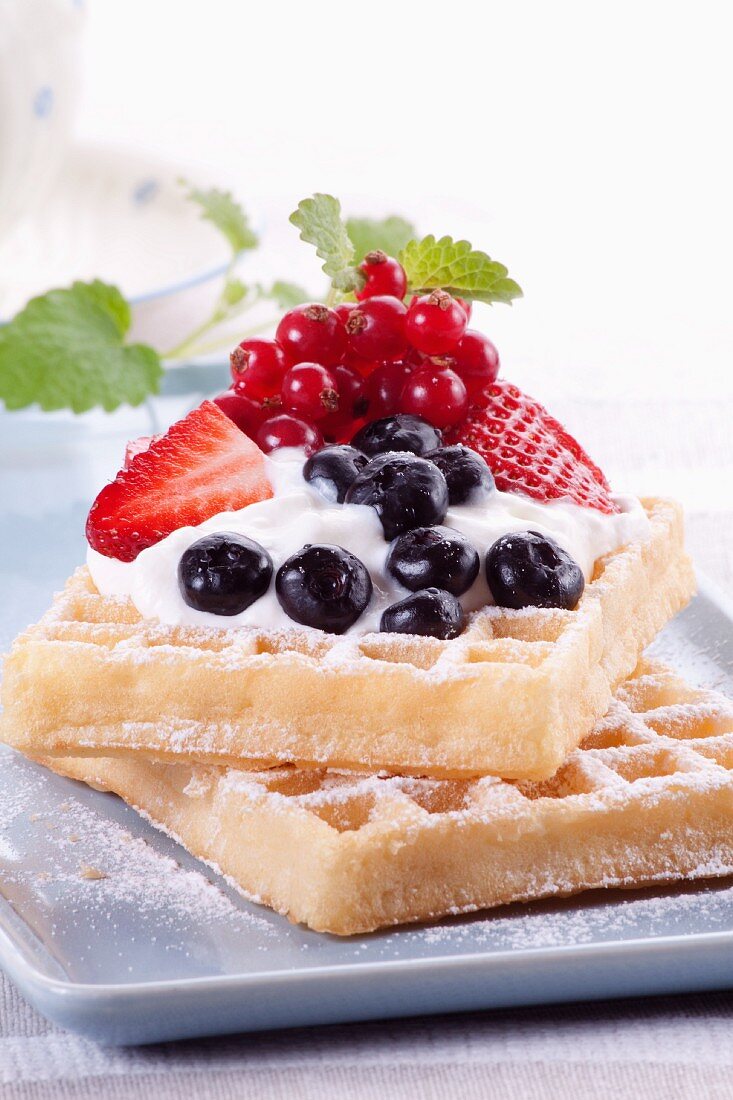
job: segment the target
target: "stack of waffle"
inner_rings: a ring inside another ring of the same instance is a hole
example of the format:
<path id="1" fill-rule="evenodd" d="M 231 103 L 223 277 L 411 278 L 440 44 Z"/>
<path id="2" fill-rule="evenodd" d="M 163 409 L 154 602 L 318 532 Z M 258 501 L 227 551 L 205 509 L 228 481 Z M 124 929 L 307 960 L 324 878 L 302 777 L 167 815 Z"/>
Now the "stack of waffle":
<path id="1" fill-rule="evenodd" d="M 316 632 L 172 628 L 141 619 L 131 602 L 100 596 L 85 568 L 77 571 L 42 620 L 17 640 L 4 668 L 2 739 L 56 771 L 116 793 L 237 882 L 245 894 L 321 931 L 347 935 L 389 925 L 603 886 L 633 885 L 730 871 L 733 865 L 730 823 L 733 806 L 733 705 L 714 693 L 691 689 L 669 671 L 643 660 L 642 650 L 691 596 L 694 579 L 683 549 L 680 511 L 670 501 L 646 501 L 652 536 L 601 559 L 576 611 L 484 609 L 453 642 L 384 634 L 337 638 Z"/>

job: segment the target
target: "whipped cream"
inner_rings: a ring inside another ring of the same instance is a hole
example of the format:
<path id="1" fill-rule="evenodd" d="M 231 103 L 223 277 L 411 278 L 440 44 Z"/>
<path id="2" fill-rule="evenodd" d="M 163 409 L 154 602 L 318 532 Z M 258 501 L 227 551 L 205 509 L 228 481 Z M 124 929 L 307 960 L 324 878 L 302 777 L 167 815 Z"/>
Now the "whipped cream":
<path id="1" fill-rule="evenodd" d="M 96 586 L 104 596 L 129 597 L 142 616 L 169 624 L 226 628 L 247 626 L 270 630 L 292 629 L 295 625 L 280 606 L 275 593 L 274 578 L 266 594 L 237 616 L 226 617 L 196 610 L 186 604 L 178 587 L 177 570 L 181 555 L 202 536 L 217 532 L 232 532 L 251 537 L 269 552 L 276 572 L 285 560 L 309 542 L 339 545 L 356 555 L 368 569 L 374 586 L 370 604 L 348 634 L 361 634 L 378 630 L 381 616 L 386 607 L 410 594 L 384 569 L 389 546 L 374 508 L 365 505 L 339 504 L 327 500 L 303 479 L 304 452 L 285 447 L 265 458 L 274 496 L 233 512 L 223 512 L 194 527 L 183 527 L 142 552 L 131 562 L 120 562 L 88 548 L 87 563 Z M 474 502 L 450 507 L 443 525 L 463 532 L 479 553 L 482 567 L 472 587 L 459 599 L 467 613 L 494 602 L 485 579 L 485 551 L 504 533 L 532 530 L 551 537 L 575 559 L 588 581 L 597 559 L 631 541 L 642 540 L 649 535 L 649 520 L 637 497 L 613 496 L 621 511 L 612 516 L 565 501 L 541 503 L 523 495 L 496 490 Z"/>

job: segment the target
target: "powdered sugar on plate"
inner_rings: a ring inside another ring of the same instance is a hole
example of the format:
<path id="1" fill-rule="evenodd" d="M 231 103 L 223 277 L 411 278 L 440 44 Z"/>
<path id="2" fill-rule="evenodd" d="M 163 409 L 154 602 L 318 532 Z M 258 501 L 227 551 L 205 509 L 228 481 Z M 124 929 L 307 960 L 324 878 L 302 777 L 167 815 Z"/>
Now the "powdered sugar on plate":
<path id="1" fill-rule="evenodd" d="M 136 815 L 118 800 L 52 775 L 3 748 L 0 799 L 0 891 L 57 958 L 61 957 L 71 973 L 89 980 L 145 978 L 150 966 L 150 954 L 168 953 L 176 962 L 161 967 L 164 976 L 173 976 L 170 967 L 193 966 L 196 972 L 210 972 L 234 944 L 245 940 L 261 949 L 278 935 L 272 921 L 243 904 L 223 882 L 207 874 L 203 866 L 170 843 L 166 852 Z"/>
<path id="2" fill-rule="evenodd" d="M 674 888 L 637 891 L 629 898 L 617 892 L 609 895 L 596 892 L 563 901 L 512 907 L 500 911 L 494 916 L 434 925 L 408 933 L 432 948 L 456 947 L 500 951 L 523 951 L 611 942 L 633 938 L 683 935 L 688 932 L 691 918 L 699 931 L 721 931 L 730 929 L 733 909 L 733 885 L 714 883 L 677 884 Z M 716 865 L 714 861 L 706 868 L 700 868 L 700 874 L 733 874 L 733 867 Z"/>

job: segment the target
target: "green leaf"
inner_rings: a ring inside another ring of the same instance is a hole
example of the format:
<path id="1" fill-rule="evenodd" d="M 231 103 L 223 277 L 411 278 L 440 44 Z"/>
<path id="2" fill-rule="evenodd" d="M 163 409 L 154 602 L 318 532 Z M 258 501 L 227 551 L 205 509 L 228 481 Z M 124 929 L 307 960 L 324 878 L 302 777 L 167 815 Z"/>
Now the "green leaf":
<path id="1" fill-rule="evenodd" d="M 224 308 L 228 309 L 237 305 L 246 297 L 249 292 L 249 288 L 239 279 L 235 277 L 229 277 L 225 282 L 221 293 L 220 300 L 221 304 Z"/>
<path id="2" fill-rule="evenodd" d="M 117 288 L 98 280 L 87 283 L 74 283 L 71 289 L 83 288 L 80 292 L 91 302 L 101 310 L 107 313 L 113 318 L 120 336 L 123 337 L 128 331 L 132 322 L 131 310 L 127 301 Z"/>
<path id="3" fill-rule="evenodd" d="M 78 413 L 99 405 L 110 412 L 123 403 L 138 405 L 150 394 L 158 391 L 162 370 L 158 354 L 151 348 L 141 344 L 127 345 L 123 342 L 130 325 L 130 307 L 116 287 L 95 281 L 90 283 L 75 282 L 70 288 L 52 290 L 30 301 L 14 319 L 0 329 L 0 397 L 8 409 L 19 409 L 36 402 L 45 410 L 69 408 Z"/>
<path id="4" fill-rule="evenodd" d="M 355 250 L 355 260 L 359 264 L 368 252 L 380 250 L 391 256 L 395 257 L 415 235 L 415 228 L 408 220 L 396 215 L 380 219 L 374 219 L 366 217 L 352 217 L 347 219 L 346 228 Z"/>
<path id="5" fill-rule="evenodd" d="M 227 239 L 235 255 L 242 251 L 254 249 L 259 245 L 259 239 L 251 228 L 246 214 L 241 206 L 233 197 L 231 193 L 214 188 L 205 190 L 192 187 L 182 179 L 181 183 L 188 187 L 188 198 L 200 206 L 203 218 L 210 221 Z"/>
<path id="6" fill-rule="evenodd" d="M 356 269 L 354 248 L 341 217 L 341 206 L 337 199 L 328 194 L 316 193 L 312 197 L 302 200 L 289 221 L 299 229 L 301 239 L 315 246 L 317 254 L 324 262 L 322 268 L 337 290 L 347 293 L 363 285 L 363 275 Z"/>
<path id="7" fill-rule="evenodd" d="M 285 281 L 278 280 L 273 283 L 270 288 L 262 290 L 265 296 L 272 299 L 279 309 L 287 310 L 310 300 L 310 296 L 306 290 L 299 285 Z"/>
<path id="8" fill-rule="evenodd" d="M 411 240 L 400 253 L 399 259 L 406 271 L 409 287 L 412 292 L 428 291 L 439 287 L 454 295 L 487 303 L 500 302 L 508 304 L 514 299 L 522 296 L 521 288 L 514 280 L 508 277 L 507 267 L 491 259 L 486 253 L 473 249 L 469 242 L 464 240 L 455 241 L 448 235 L 437 240 L 432 234 L 420 240 Z"/>

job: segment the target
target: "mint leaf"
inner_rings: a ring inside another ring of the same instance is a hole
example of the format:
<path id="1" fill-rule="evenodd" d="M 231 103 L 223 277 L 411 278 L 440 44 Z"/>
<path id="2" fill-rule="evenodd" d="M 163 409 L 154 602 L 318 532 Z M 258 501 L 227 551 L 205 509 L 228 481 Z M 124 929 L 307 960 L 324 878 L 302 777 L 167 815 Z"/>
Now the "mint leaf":
<path id="1" fill-rule="evenodd" d="M 273 283 L 270 288 L 263 290 L 264 295 L 273 300 L 279 309 L 286 310 L 305 302 L 309 301 L 310 297 L 305 289 L 296 284 L 279 280 Z"/>
<path id="2" fill-rule="evenodd" d="M 225 282 L 220 295 L 220 305 L 227 310 L 239 304 L 249 293 L 249 289 L 241 280 L 236 277 L 229 277 Z"/>
<path id="3" fill-rule="evenodd" d="M 464 240 L 455 241 L 448 235 L 437 240 L 432 234 L 420 240 L 412 240 L 404 248 L 398 257 L 406 272 L 410 291 L 417 293 L 437 288 L 442 288 L 454 295 L 487 303 L 500 302 L 510 304 L 513 299 L 522 296 L 521 288 L 513 279 L 509 278 L 507 268 L 484 253 L 473 249 L 469 242 Z"/>
<path id="4" fill-rule="evenodd" d="M 125 298 L 117 288 L 98 280 L 87 283 L 75 283 L 72 288 L 83 288 L 83 293 L 87 300 L 99 307 L 102 311 L 108 313 L 114 321 L 120 336 L 124 336 L 130 328 L 132 317 L 130 306 Z"/>
<path id="5" fill-rule="evenodd" d="M 36 402 L 45 410 L 69 408 L 78 413 L 99 405 L 110 412 L 123 403 L 138 405 L 148 395 L 158 391 L 162 370 L 159 356 L 152 348 L 138 344 L 125 346 L 124 339 L 130 327 L 130 308 L 118 289 L 97 280 L 90 283 L 74 282 L 70 288 L 52 290 L 30 301 L 14 319 L 0 329 L 0 397 L 8 409 L 19 409 Z"/>
<path id="6" fill-rule="evenodd" d="M 316 193 L 312 197 L 302 200 L 289 220 L 300 232 L 300 238 L 316 247 L 317 255 L 324 261 L 322 268 L 337 290 L 348 293 L 363 285 L 364 278 L 356 268 L 354 248 L 341 217 L 341 206 L 337 199 L 328 194 Z"/>
<path id="7" fill-rule="evenodd" d="M 184 180 L 180 182 L 189 187 L 187 198 L 201 206 L 202 218 L 210 221 L 227 239 L 235 255 L 242 251 L 254 249 L 259 245 L 259 239 L 251 228 L 246 214 L 241 206 L 230 193 L 214 188 L 205 190 L 191 187 Z"/>
<path id="8" fill-rule="evenodd" d="M 380 250 L 391 256 L 395 257 L 415 235 L 415 228 L 408 220 L 396 215 L 380 219 L 374 219 L 366 217 L 351 217 L 346 220 L 346 228 L 355 250 L 355 260 L 359 264 L 368 252 Z"/>

